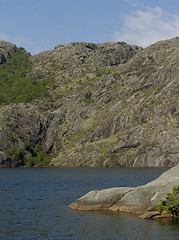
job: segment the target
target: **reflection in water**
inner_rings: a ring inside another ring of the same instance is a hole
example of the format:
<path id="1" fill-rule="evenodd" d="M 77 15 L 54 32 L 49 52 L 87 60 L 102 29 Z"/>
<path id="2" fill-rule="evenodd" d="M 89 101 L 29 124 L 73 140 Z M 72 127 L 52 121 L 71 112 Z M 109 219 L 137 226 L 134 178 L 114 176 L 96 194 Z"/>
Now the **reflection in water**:
<path id="1" fill-rule="evenodd" d="M 25 239 L 41 240 L 52 239 L 56 240 L 60 239 L 64 240 L 94 239 L 102 240 L 107 239 L 139 239 L 143 240 L 148 239 L 155 239 L 159 240 L 168 239 L 175 239 L 179 238 L 179 223 L 178 219 L 171 220 L 165 219 L 152 221 L 150 220 L 142 220 L 134 215 L 122 213 L 112 213 L 107 211 L 99 212 L 89 212 L 75 211 L 67 207 L 67 205 L 82 195 L 93 189 L 100 189 L 118 186 L 135 186 L 140 185 L 152 180 L 160 175 L 165 169 L 123 169 L 119 168 L 109 169 L 52 169 L 0 169 L 0 239 L 14 240 Z"/>

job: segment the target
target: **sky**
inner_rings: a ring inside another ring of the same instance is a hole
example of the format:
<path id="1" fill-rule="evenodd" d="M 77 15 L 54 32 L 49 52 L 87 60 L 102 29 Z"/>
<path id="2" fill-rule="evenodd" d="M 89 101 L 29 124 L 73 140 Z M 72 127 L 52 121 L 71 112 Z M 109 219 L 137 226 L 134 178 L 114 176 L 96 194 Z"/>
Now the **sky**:
<path id="1" fill-rule="evenodd" d="M 0 0 L 0 40 L 8 41 L 15 44 L 19 47 L 23 47 L 33 55 L 43 51 L 53 49 L 56 45 L 74 42 L 91 42 L 95 43 L 110 42 L 125 42 L 129 44 L 135 44 L 144 47 L 146 47 L 160 40 L 163 40 L 179 36 L 179 0 Z"/>

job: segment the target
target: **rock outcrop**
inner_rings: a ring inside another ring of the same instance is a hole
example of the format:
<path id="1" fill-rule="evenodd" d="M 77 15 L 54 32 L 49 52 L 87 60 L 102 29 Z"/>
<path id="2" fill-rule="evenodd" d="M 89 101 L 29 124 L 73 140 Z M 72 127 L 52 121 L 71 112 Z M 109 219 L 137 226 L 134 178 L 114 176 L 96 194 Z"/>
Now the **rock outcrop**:
<path id="1" fill-rule="evenodd" d="M 134 213 L 140 213 L 150 212 L 142 216 L 145 218 L 151 218 L 158 215 L 161 215 L 159 212 L 153 212 L 158 204 L 159 204 L 161 200 L 166 200 L 166 193 L 171 193 L 173 186 L 179 186 L 179 164 L 165 172 L 159 177 L 155 180 L 144 185 L 133 188 L 116 188 L 108 189 L 100 191 L 92 191 L 88 193 L 84 196 L 78 199 L 74 202 L 68 206 L 73 209 L 84 210 L 96 210 L 107 209 L 113 211 L 125 212 Z M 166 217 L 166 213 L 162 215 L 164 216 Z"/>
<path id="2" fill-rule="evenodd" d="M 5 41 L 0 41 L 0 64 L 2 64 L 6 62 L 7 62 L 8 58 L 10 58 L 12 52 L 16 52 L 17 48 L 16 45 Z"/>

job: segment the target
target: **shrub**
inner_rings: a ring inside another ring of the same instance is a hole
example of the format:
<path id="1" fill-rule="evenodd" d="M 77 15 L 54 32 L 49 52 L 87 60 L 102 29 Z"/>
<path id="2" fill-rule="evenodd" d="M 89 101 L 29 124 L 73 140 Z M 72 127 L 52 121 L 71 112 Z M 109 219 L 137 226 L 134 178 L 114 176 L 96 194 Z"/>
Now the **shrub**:
<path id="1" fill-rule="evenodd" d="M 7 153 L 15 160 L 16 160 L 18 166 L 34 167 L 44 167 L 48 166 L 52 157 L 52 154 L 48 154 L 46 149 L 42 148 L 43 147 L 38 144 L 37 144 L 34 146 L 31 142 L 27 141 L 24 144 L 24 149 L 22 149 L 17 145 L 14 146 L 9 149 Z"/>
<path id="2" fill-rule="evenodd" d="M 10 154 L 13 159 L 17 161 L 18 166 L 24 166 L 24 158 L 25 154 L 23 150 L 24 149 L 19 148 L 19 146 L 17 145 L 15 146 L 11 148 L 10 148 L 8 153 Z"/>
<path id="3" fill-rule="evenodd" d="M 166 210 L 171 212 L 173 216 L 178 216 L 179 208 L 179 186 L 174 186 L 173 188 L 173 192 L 171 193 L 167 193 L 166 199 L 165 201 L 161 201 L 159 205 L 157 206 L 157 210 L 161 212 L 165 211 Z"/>

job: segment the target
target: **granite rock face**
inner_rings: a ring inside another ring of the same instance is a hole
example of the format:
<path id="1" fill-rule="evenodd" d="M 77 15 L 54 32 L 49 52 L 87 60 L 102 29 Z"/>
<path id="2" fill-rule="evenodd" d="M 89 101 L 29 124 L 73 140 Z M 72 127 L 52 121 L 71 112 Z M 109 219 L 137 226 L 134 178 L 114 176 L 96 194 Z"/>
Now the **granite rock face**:
<path id="1" fill-rule="evenodd" d="M 99 191 L 93 191 L 89 193 L 77 200 L 73 203 L 68 206 L 74 209 L 85 210 L 93 210 L 108 209 L 112 211 L 126 212 L 135 213 L 143 213 L 151 211 L 151 217 L 157 214 L 152 213 L 161 200 L 166 200 L 166 194 L 172 191 L 173 186 L 179 186 L 179 164 L 165 172 L 159 177 L 153 181 L 141 186 L 134 188 L 115 188 Z"/>
<path id="2" fill-rule="evenodd" d="M 158 42 L 144 49 L 137 46 L 131 46 L 123 42 L 95 44 L 91 43 L 71 43 L 56 46 L 53 50 L 42 52 L 34 56 L 28 56 L 32 64 L 25 75 L 35 84 L 41 82 L 49 92 L 44 98 L 38 98 L 30 102 L 10 103 L 6 105 L 0 105 L 0 150 L 15 162 L 18 161 L 13 153 L 14 148 L 28 157 L 33 157 L 37 145 L 52 157 L 49 165 L 77 167 L 81 166 L 102 167 L 137 167 L 156 166 L 173 167 L 179 162 L 179 130 L 179 90 L 179 67 L 179 37 L 167 40 Z M 0 71 L 14 52 L 18 54 L 17 47 L 13 44 L 0 41 Z M 23 75 L 25 71 L 19 73 Z"/>

